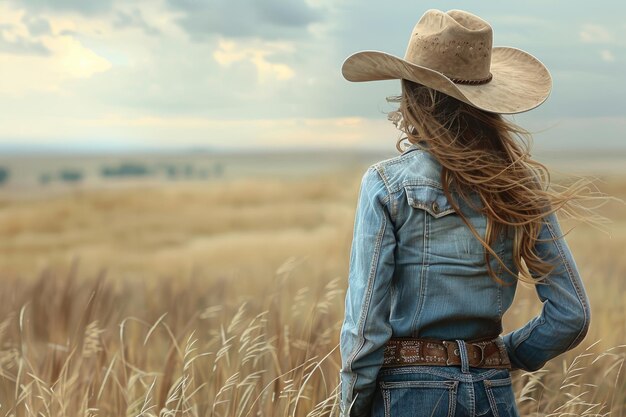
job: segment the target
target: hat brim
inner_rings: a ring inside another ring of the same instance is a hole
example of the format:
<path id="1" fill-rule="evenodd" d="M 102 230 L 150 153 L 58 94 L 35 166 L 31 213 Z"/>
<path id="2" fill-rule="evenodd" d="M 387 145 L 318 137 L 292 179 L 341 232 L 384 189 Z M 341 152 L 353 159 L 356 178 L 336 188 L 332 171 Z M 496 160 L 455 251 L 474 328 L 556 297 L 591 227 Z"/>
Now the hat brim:
<path id="1" fill-rule="evenodd" d="M 490 112 L 508 114 L 525 112 L 542 104 L 550 94 L 552 86 L 552 79 L 550 73 L 541 61 L 525 51 L 512 47 L 501 46 L 492 48 L 490 71 L 493 77 L 488 83 L 476 85 L 464 84 L 456 84 L 443 74 L 437 71 L 411 63 L 399 57 L 380 51 L 360 51 L 349 56 L 344 62 L 341 70 L 345 79 L 355 82 L 396 79 L 407 79 L 442 92 L 480 109 Z"/>

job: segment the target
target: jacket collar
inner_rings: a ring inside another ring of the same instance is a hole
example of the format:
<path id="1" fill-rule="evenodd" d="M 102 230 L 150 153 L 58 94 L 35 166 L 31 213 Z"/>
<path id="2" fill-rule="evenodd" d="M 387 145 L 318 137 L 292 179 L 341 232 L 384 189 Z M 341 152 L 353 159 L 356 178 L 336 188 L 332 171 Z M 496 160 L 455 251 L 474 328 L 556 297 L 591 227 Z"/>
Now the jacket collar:
<path id="1" fill-rule="evenodd" d="M 426 148 L 426 145 L 424 144 L 420 147 L 413 143 L 412 143 L 402 152 L 402 156 L 403 155 L 414 150 L 416 150 Z"/>

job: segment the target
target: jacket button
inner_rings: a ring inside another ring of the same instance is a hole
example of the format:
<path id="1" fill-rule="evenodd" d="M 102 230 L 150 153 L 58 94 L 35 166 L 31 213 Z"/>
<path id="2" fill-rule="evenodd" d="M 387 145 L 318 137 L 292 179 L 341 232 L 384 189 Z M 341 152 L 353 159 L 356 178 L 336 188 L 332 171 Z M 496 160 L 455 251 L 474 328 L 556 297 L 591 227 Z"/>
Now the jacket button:
<path id="1" fill-rule="evenodd" d="M 433 201 L 432 206 L 431 204 L 432 210 L 435 214 L 439 213 L 440 209 L 440 208 L 437 202 L 435 201 Z"/>

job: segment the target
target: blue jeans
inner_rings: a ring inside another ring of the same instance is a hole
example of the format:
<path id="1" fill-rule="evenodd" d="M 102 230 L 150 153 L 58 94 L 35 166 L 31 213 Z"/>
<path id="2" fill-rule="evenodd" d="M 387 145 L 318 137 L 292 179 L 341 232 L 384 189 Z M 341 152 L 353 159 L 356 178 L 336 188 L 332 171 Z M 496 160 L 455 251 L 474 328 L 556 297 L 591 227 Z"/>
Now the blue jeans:
<path id="1" fill-rule="evenodd" d="M 377 386 L 373 399 L 371 417 L 414 417 L 429 416 L 436 417 L 487 416 L 504 417 L 519 416 L 512 387 L 509 369 L 481 368 L 470 367 L 464 370 L 458 366 L 420 366 L 382 368 L 378 375 Z"/>

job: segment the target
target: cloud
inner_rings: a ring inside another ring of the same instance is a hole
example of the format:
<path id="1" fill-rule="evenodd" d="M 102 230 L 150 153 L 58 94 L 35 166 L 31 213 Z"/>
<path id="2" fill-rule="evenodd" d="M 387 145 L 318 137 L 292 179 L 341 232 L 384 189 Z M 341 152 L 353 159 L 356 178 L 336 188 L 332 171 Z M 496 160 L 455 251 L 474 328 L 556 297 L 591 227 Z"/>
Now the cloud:
<path id="1" fill-rule="evenodd" d="M 585 43 L 609 43 L 613 41 L 613 37 L 608 30 L 604 27 L 599 25 L 589 24 L 584 24 L 580 33 L 579 31 L 580 40 Z"/>
<path id="2" fill-rule="evenodd" d="M 88 78 L 97 73 L 109 70 L 111 66 L 110 62 L 105 59 L 83 45 L 78 41 L 70 37 L 62 37 L 55 46 L 56 50 L 56 55 L 59 66 L 66 75 L 72 78 Z"/>
<path id="3" fill-rule="evenodd" d="M 0 26 L 0 53 L 19 55 L 35 55 L 46 56 L 50 54 L 50 50 L 43 44 L 39 41 L 30 39 L 15 32 L 15 26 L 9 24 L 5 24 Z"/>
<path id="4" fill-rule="evenodd" d="M 322 16 L 319 9 L 314 9 L 308 6 L 306 2 L 300 1 L 292 1 L 288 2 L 273 0 L 258 0 L 255 4 L 258 10 L 259 15 L 262 19 L 278 26 L 290 27 L 305 27 L 310 24 L 315 22 L 321 20 Z"/>
<path id="5" fill-rule="evenodd" d="M 45 18 L 34 16 L 28 14 L 24 14 L 22 18 L 22 23 L 27 27 L 29 32 L 32 36 L 36 36 L 47 35 L 51 34 L 51 27 L 49 21 Z"/>
<path id="6" fill-rule="evenodd" d="M 159 30 L 153 26 L 149 25 L 145 20 L 140 10 L 135 8 L 131 12 L 127 13 L 119 10 L 115 13 L 115 16 L 112 23 L 114 27 L 120 29 L 136 27 L 141 29 L 145 33 L 152 36 L 161 34 Z"/>
<path id="7" fill-rule="evenodd" d="M 73 38 L 66 36 L 59 36 L 47 40 L 47 54 L 26 54 L 14 55 L 0 54 L 0 67 L 4 73 L 0 80 L 0 94 L 6 94 L 16 97 L 26 96 L 32 92 L 46 92 L 67 93 L 63 88 L 64 83 L 72 79 L 86 79 L 99 72 L 107 71 L 111 66 L 109 62 Z M 0 48 L 4 45 L 0 41 Z"/>
<path id="8" fill-rule="evenodd" d="M 268 39 L 273 39 L 296 34 L 304 30 L 312 23 L 322 21 L 324 16 L 320 8 L 313 8 L 304 0 L 292 0 L 288 1 L 278 0 L 212 0 L 208 1 L 186 0 L 168 0 L 169 6 L 174 10 L 183 14 L 175 20 L 194 40 L 202 40 L 208 36 L 218 34 L 228 37 L 258 37 Z"/>
<path id="9" fill-rule="evenodd" d="M 607 49 L 605 49 L 600 51 L 600 55 L 602 60 L 606 62 L 613 62 L 615 61 L 615 57 L 611 51 Z"/>
<path id="10" fill-rule="evenodd" d="M 63 12 L 71 11 L 89 15 L 97 14 L 111 10 L 113 4 L 113 0 L 10 0 L 13 4 L 20 8 L 25 8 L 31 11 L 40 11 Z"/>
<path id="11" fill-rule="evenodd" d="M 229 67 L 234 63 L 242 61 L 249 61 L 256 67 L 258 75 L 258 82 L 263 83 L 269 79 L 284 80 L 291 79 L 294 75 L 294 70 L 286 64 L 269 62 L 266 58 L 277 51 L 293 51 L 291 45 L 283 43 L 274 44 L 270 43 L 259 47 L 249 47 L 234 41 L 220 40 L 217 48 L 213 55 L 214 59 L 223 67 Z"/>

